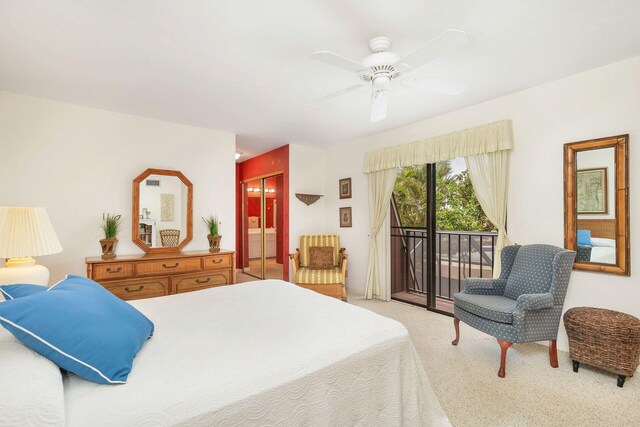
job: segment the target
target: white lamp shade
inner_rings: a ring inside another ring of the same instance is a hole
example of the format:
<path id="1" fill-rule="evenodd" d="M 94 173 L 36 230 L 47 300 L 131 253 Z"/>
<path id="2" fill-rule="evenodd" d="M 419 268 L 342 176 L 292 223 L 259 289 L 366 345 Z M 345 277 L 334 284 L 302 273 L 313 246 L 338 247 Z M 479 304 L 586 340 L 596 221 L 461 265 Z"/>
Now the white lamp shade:
<path id="1" fill-rule="evenodd" d="M 17 258 L 41 256 L 62 252 L 62 248 L 54 229 L 44 208 L 38 207 L 0 207 L 0 258 Z"/>

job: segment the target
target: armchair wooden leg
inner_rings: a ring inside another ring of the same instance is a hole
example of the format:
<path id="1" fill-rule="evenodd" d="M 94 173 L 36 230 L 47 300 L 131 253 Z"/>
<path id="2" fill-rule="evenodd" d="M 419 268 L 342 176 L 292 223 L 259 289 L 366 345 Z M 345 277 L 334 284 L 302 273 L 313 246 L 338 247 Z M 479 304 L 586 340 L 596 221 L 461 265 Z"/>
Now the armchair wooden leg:
<path id="1" fill-rule="evenodd" d="M 459 330 L 459 324 L 460 320 L 455 315 L 453 321 L 454 321 L 454 325 L 456 336 L 454 340 L 453 340 L 451 344 L 455 346 L 456 345 L 458 344 L 459 340 L 460 333 Z"/>
<path id="2" fill-rule="evenodd" d="M 513 343 L 505 341 L 498 339 L 497 338 L 498 343 L 500 346 L 501 350 L 501 354 L 500 367 L 498 373 L 499 378 L 504 378 L 505 376 L 506 354 L 508 349 L 512 344 Z"/>
<path id="3" fill-rule="evenodd" d="M 551 367 L 556 368 L 559 366 L 558 362 L 557 349 L 557 345 L 556 340 L 550 340 L 549 351 L 549 355 L 550 363 Z"/>

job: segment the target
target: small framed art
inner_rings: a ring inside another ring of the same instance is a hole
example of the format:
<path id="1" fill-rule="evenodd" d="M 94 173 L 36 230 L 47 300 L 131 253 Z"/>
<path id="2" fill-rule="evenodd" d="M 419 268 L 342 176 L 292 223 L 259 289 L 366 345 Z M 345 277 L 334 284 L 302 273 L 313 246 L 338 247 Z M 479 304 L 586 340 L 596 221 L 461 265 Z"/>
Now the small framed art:
<path id="1" fill-rule="evenodd" d="M 339 208 L 340 220 L 340 227 L 352 227 L 352 208 L 350 207 L 342 207 L 344 208 Z"/>
<path id="2" fill-rule="evenodd" d="M 347 199 L 352 197 L 352 183 L 351 178 L 345 178 L 339 180 L 339 189 L 340 199 Z"/>
<path id="3" fill-rule="evenodd" d="M 577 170 L 576 182 L 577 192 L 577 214 L 608 214 L 607 183 L 607 168 L 594 168 L 590 169 Z"/>

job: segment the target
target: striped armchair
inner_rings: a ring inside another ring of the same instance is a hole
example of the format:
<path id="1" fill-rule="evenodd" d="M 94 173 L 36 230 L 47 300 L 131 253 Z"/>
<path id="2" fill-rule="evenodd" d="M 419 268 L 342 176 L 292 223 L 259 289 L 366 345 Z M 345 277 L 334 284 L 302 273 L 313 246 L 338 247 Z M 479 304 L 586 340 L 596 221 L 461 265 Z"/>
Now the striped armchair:
<path id="1" fill-rule="evenodd" d="M 339 298 L 346 302 L 347 298 L 345 284 L 347 260 L 348 257 L 344 248 L 340 248 L 339 235 L 304 235 L 300 237 L 300 246 L 295 253 L 290 254 L 294 279 L 294 283 L 300 286 L 328 296 Z M 334 249 L 333 254 L 333 268 L 320 270 L 309 268 L 309 247 L 331 247 Z"/>
<path id="2" fill-rule="evenodd" d="M 454 295 L 454 324 L 456 336 L 452 344 L 457 345 L 459 341 L 459 320 L 496 338 L 501 348 L 501 358 L 498 376 L 505 377 L 506 351 L 514 343 L 532 342 L 550 340 L 549 351 L 550 365 L 554 368 L 558 367 L 556 344 L 557 335 L 565 297 L 576 252 L 549 245 L 535 244 L 522 246 L 515 245 L 506 247 L 501 251 L 502 268 L 500 277 L 496 279 L 487 279 L 467 278 L 464 283 L 465 290 Z"/>

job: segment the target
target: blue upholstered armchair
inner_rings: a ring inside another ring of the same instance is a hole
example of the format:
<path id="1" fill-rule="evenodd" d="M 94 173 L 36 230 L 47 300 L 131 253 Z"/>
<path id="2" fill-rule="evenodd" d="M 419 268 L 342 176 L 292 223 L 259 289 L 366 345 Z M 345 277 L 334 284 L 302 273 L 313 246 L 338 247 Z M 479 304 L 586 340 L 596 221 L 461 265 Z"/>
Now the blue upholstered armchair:
<path id="1" fill-rule="evenodd" d="M 514 343 L 550 340 L 549 353 L 551 367 L 558 368 L 556 341 L 564 301 L 576 252 L 549 245 L 536 244 L 521 246 L 516 245 L 505 247 L 502 251 L 502 268 L 500 277 L 496 279 L 465 279 L 465 291 L 454 295 L 454 322 L 456 337 L 452 344 L 457 345 L 459 341 L 459 324 L 460 320 L 479 330 L 497 338 L 501 351 L 501 361 L 498 377 L 505 377 L 506 350 Z"/>

